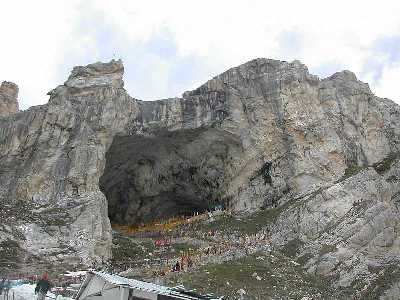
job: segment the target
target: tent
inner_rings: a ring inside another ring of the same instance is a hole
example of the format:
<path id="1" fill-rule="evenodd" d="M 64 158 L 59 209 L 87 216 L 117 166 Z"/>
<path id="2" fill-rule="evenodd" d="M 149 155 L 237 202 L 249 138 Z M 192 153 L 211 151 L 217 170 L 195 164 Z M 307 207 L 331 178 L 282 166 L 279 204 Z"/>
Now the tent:
<path id="1" fill-rule="evenodd" d="M 81 286 L 75 299 L 78 300 L 178 300 L 204 300 L 223 299 L 221 298 L 214 298 L 211 296 L 204 296 L 192 291 L 188 291 L 181 287 L 172 288 L 150 283 L 132 279 L 129 279 L 116 275 L 109 274 L 104 272 L 88 271 L 85 279 Z"/>

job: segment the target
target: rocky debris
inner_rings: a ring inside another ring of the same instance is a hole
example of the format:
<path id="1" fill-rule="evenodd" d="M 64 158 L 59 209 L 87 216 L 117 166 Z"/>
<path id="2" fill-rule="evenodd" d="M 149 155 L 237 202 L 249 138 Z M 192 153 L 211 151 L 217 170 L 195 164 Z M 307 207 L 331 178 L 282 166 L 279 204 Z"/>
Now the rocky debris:
<path id="1" fill-rule="evenodd" d="M 11 82 L 4 81 L 0 86 L 0 116 L 2 116 L 12 114 L 18 112 L 19 108 L 17 99 L 19 90 L 17 85 Z"/>
<path id="2" fill-rule="evenodd" d="M 111 229 L 108 214 L 114 221 L 134 224 L 154 218 L 168 217 L 174 210 L 183 213 L 206 209 L 218 204 L 235 211 L 253 212 L 261 208 L 277 210 L 277 220 L 273 228 L 273 241 L 278 246 L 296 245 L 294 255 L 305 253 L 306 268 L 309 273 L 332 278 L 334 286 L 350 287 L 362 276 L 371 282 L 374 278 L 368 268 L 385 268 L 398 259 L 398 164 L 396 159 L 400 145 L 400 107 L 391 101 L 374 96 L 366 83 L 361 82 L 349 71 L 339 72 L 322 80 L 308 72 L 307 67 L 298 61 L 288 62 L 260 58 L 231 69 L 217 76 L 195 90 L 184 93 L 182 97 L 148 102 L 137 100 L 129 96 L 123 88 L 121 60 L 74 68 L 68 80 L 51 92 L 48 104 L 14 114 L 12 118 L 0 117 L 0 204 L 9 206 L 0 228 L 0 242 L 15 244 L 15 262 L 22 269 L 34 261 L 50 261 L 70 265 L 100 263 L 111 257 Z"/>

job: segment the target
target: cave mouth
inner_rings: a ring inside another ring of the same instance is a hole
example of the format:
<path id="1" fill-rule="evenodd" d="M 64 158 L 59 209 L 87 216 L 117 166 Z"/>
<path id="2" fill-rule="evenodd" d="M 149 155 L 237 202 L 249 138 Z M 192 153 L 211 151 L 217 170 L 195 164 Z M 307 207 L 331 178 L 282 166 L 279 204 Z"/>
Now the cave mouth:
<path id="1" fill-rule="evenodd" d="M 219 206 L 227 206 L 228 199 L 225 195 L 226 184 L 231 179 L 242 152 L 241 144 L 236 136 L 224 131 L 213 128 L 199 128 L 174 131 L 161 131 L 149 136 L 140 135 L 126 136 L 116 136 L 106 154 L 106 164 L 104 172 L 99 181 L 99 187 L 106 197 L 108 202 L 108 210 L 111 223 L 132 226 L 143 224 L 157 220 L 164 220 L 174 216 L 191 215 L 197 212 L 201 213 Z"/>

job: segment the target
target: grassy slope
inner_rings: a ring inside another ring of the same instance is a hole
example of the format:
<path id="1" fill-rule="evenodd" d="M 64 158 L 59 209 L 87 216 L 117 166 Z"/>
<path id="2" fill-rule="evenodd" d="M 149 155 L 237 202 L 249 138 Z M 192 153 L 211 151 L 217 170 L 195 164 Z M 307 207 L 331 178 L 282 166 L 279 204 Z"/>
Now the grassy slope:
<path id="1" fill-rule="evenodd" d="M 314 299 L 333 299 L 334 292 L 311 276 L 305 275 L 300 265 L 286 256 L 279 252 L 274 252 L 270 254 L 260 252 L 235 261 L 219 264 L 210 264 L 193 273 L 187 273 L 181 274 L 170 279 L 168 283 L 171 285 L 182 284 L 186 287 L 192 288 L 204 293 L 212 293 L 216 295 L 225 295 L 226 299 L 237 299 L 239 296 L 238 290 L 242 289 L 246 291 L 246 299 L 300 299 L 306 296 L 310 296 Z"/>

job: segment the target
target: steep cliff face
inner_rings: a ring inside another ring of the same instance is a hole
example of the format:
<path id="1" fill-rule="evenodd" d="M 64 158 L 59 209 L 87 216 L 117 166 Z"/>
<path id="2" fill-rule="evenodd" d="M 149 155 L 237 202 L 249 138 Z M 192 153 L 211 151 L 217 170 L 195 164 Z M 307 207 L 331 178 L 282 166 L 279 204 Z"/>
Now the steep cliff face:
<path id="1" fill-rule="evenodd" d="M 4 81 L 0 86 L 0 116 L 3 115 L 3 116 L 8 115 L 14 113 L 18 111 L 18 92 L 19 90 L 17 85 L 11 82 L 8 82 Z"/>
<path id="2" fill-rule="evenodd" d="M 344 247 L 351 257 L 359 259 L 360 249 L 374 253 L 374 261 L 383 264 L 387 251 L 398 259 L 398 217 L 396 195 L 399 188 L 396 161 L 400 145 L 400 108 L 391 101 L 373 96 L 367 84 L 361 82 L 349 71 L 340 72 L 321 80 L 308 72 L 306 66 L 297 61 L 291 63 L 266 59 L 256 59 L 227 71 L 179 98 L 145 102 L 131 98 L 123 88 L 123 66 L 121 62 L 100 63 L 74 68 L 66 83 L 51 91 L 49 103 L 0 119 L 0 200 L 6 209 L 2 213 L 3 222 L 0 226 L 0 243 L 13 245 L 21 268 L 43 258 L 73 264 L 105 260 L 110 257 L 111 231 L 109 216 L 113 222 L 132 224 L 177 214 L 204 210 L 220 203 L 236 211 L 253 211 L 261 208 L 282 207 L 282 214 L 272 230 L 274 244 L 282 245 L 295 240 L 311 246 L 300 250 L 310 255 L 309 271 L 327 274 L 340 269 L 337 264 L 339 254 L 326 257 L 329 267 L 322 267 L 316 248 L 322 243 Z M 349 232 L 345 236 L 340 228 L 350 229 L 343 220 L 356 222 L 359 229 L 367 230 L 366 224 L 375 218 L 371 210 L 381 213 L 371 239 L 362 241 Z M 375 171 L 379 164 L 389 161 L 391 165 L 381 172 Z M 364 203 L 351 218 L 346 218 L 358 203 Z M 389 245 L 380 235 L 392 237 Z"/>

